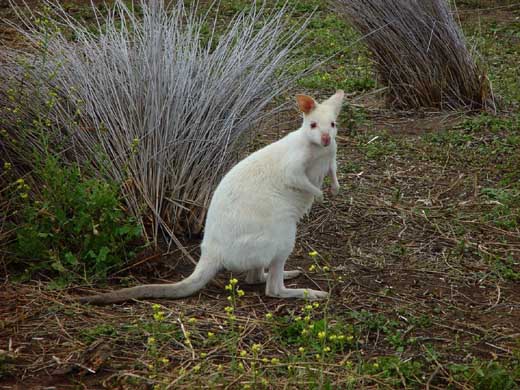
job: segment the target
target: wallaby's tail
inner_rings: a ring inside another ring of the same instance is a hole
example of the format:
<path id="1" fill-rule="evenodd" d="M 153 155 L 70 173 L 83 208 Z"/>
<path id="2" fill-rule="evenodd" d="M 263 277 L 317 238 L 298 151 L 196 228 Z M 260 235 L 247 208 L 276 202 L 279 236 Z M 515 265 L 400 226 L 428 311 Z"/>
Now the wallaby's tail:
<path id="1" fill-rule="evenodd" d="M 197 264 L 192 274 L 185 279 L 177 283 L 169 284 L 152 284 L 126 288 L 113 292 L 79 298 L 79 302 L 83 303 L 98 304 L 103 304 L 116 303 L 134 299 L 159 298 L 166 298 L 173 299 L 186 297 L 191 295 L 203 288 L 220 270 L 220 264 L 216 261 L 202 257 Z"/>

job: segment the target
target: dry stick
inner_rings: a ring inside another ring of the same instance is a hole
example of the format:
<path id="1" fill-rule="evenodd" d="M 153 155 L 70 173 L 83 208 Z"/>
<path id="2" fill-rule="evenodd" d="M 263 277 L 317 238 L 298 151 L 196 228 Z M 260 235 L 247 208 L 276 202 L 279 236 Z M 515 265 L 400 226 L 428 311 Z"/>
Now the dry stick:
<path id="1" fill-rule="evenodd" d="M 487 312 L 491 311 L 492 310 L 497 307 L 500 301 L 501 297 L 501 291 L 500 286 L 497 282 L 496 286 L 497 290 L 497 297 L 495 302 L 492 306 L 485 310 Z"/>

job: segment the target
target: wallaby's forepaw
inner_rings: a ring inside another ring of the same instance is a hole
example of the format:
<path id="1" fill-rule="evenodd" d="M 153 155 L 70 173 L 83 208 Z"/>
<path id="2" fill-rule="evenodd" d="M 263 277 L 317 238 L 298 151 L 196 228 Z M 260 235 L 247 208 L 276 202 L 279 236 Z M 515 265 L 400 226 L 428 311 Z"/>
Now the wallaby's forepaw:
<path id="1" fill-rule="evenodd" d="M 338 195 L 339 191 L 340 191 L 340 187 L 339 183 L 332 183 L 330 190 L 332 195 L 334 196 Z"/>
<path id="2" fill-rule="evenodd" d="M 320 193 L 316 195 L 315 196 L 315 201 L 319 203 L 323 203 L 324 199 L 323 192 L 320 191 Z"/>

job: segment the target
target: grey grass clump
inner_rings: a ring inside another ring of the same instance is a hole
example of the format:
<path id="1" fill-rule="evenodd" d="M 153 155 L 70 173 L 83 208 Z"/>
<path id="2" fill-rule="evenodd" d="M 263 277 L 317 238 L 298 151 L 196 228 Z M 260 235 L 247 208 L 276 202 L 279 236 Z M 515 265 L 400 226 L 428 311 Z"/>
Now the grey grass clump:
<path id="1" fill-rule="evenodd" d="M 105 17 L 96 12 L 96 26 L 86 26 L 69 16 L 57 1 L 47 1 L 44 14 L 32 15 L 28 9 L 15 7 L 23 23 L 23 32 L 31 47 L 3 52 L 4 61 L 0 66 L 0 103 L 13 108 L 13 100 L 19 106 L 14 115 L 12 109 L 2 117 L 12 142 L 0 141 L 0 150 L 20 168 L 31 169 L 33 149 L 43 155 L 48 152 L 60 155 L 64 161 L 89 162 L 96 168 L 94 174 L 121 182 L 129 211 L 139 219 L 155 243 L 163 234 L 177 242 L 176 235 L 189 231 L 200 231 L 213 188 L 235 162 L 247 139 L 276 108 L 270 103 L 300 75 L 289 72 L 292 49 L 300 43 L 306 20 L 298 28 L 286 25 L 288 10 L 285 6 L 273 11 L 255 7 L 234 17 L 222 33 L 217 34 L 215 21 L 205 16 L 199 16 L 194 8 L 186 8 L 181 0 L 166 7 L 163 1 L 139 1 L 139 13 L 126 6 L 124 0 L 117 0 Z M 28 124 L 21 132 L 19 123 Z"/>
<path id="2" fill-rule="evenodd" d="M 390 104 L 402 108 L 430 108 L 453 109 L 463 108 L 476 109 L 496 109 L 489 80 L 484 70 L 477 64 L 474 54 L 467 47 L 463 33 L 446 0 L 330 0 L 331 4 L 365 37 L 365 42 L 373 56 L 377 73 L 380 80 L 387 89 L 387 94 Z"/>

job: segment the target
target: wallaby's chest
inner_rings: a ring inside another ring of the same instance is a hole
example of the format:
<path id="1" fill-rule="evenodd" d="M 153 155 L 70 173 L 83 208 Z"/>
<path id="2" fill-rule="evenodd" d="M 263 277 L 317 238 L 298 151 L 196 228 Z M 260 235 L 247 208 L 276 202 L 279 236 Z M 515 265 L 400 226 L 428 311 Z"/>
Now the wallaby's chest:
<path id="1" fill-rule="evenodd" d="M 323 181 L 329 170 L 334 154 L 333 149 L 329 150 L 323 151 L 321 153 L 314 155 L 312 159 L 308 163 L 306 169 L 306 173 L 310 181 L 317 186 L 321 188 Z"/>

